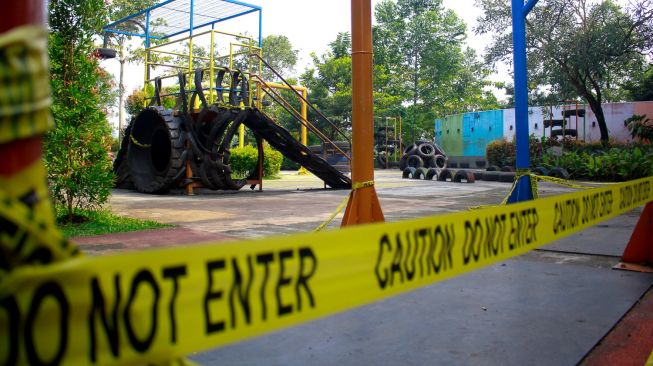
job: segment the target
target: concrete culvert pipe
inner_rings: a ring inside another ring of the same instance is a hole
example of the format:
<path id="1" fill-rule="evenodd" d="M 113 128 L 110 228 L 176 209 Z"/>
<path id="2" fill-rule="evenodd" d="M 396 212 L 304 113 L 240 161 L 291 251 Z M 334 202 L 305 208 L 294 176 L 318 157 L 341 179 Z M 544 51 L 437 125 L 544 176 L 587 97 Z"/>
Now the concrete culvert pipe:
<path id="1" fill-rule="evenodd" d="M 137 190 L 146 193 L 158 194 L 165 193 L 177 183 L 182 175 L 182 170 L 185 169 L 184 154 L 185 147 L 184 134 L 181 128 L 181 119 L 172 115 L 172 111 L 161 107 L 146 108 L 138 114 L 132 124 L 129 146 L 128 159 L 132 181 Z"/>

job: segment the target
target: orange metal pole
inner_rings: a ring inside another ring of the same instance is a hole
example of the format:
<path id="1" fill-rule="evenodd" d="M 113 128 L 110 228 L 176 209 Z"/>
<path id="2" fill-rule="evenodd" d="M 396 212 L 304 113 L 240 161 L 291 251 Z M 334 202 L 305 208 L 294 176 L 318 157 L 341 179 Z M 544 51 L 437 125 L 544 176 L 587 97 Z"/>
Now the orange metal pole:
<path id="1" fill-rule="evenodd" d="M 352 31 L 352 126 L 353 130 L 352 151 L 352 175 L 353 187 L 341 225 L 343 226 L 385 221 L 374 186 L 373 123 L 372 68 L 372 15 L 371 0 L 351 0 Z"/>

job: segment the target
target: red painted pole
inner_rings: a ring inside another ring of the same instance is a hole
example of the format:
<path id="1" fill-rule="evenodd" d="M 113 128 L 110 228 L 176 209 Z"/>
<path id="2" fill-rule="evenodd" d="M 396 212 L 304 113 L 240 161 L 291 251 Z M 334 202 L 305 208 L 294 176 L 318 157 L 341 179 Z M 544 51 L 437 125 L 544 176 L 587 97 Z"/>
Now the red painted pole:
<path id="1" fill-rule="evenodd" d="M 374 186 L 373 123 L 372 68 L 372 17 L 371 0 L 351 0 L 352 34 L 352 126 L 353 130 L 352 149 L 352 176 L 353 186 L 341 226 L 385 221 L 383 215 Z"/>
<path id="2" fill-rule="evenodd" d="M 42 147 L 42 135 L 38 135 L 30 138 L 4 143 L 0 143 L 0 154 L 3 158 L 3 163 L 0 167 L 0 175 L 8 177 L 20 171 L 27 166 L 41 157 Z M 45 3 L 41 0 L 21 0 L 6 2 L 3 4 L 4 8 L 0 15 L 0 34 L 5 33 L 15 28 L 22 26 L 31 24 L 38 25 L 45 23 Z"/>

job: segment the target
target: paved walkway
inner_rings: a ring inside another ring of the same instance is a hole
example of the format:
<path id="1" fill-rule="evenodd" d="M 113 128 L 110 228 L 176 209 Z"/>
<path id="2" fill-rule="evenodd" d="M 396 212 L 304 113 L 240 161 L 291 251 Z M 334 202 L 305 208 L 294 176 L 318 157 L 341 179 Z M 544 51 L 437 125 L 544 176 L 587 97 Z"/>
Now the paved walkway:
<path id="1" fill-rule="evenodd" d="M 203 364 L 248 365 L 366 365 L 371 364 L 394 365 L 542 365 L 603 364 L 642 365 L 653 347 L 653 321 L 649 313 L 653 302 L 653 295 L 645 296 L 653 283 L 653 275 L 613 270 L 639 216 L 641 209 L 620 216 L 538 250 L 470 274 L 340 314 L 237 344 L 192 356 Z M 311 176 L 299 176 L 287 173 L 282 179 L 264 181 L 264 191 L 214 192 L 199 189 L 196 196 L 187 197 L 181 191 L 163 196 L 150 196 L 122 190 L 115 190 L 110 204 L 116 213 L 173 224 L 178 227 L 150 232 L 117 234 L 76 240 L 87 252 L 100 255 L 112 252 L 188 244 L 200 241 L 217 241 L 302 232 L 314 229 L 332 213 L 349 191 L 323 190 L 323 183 Z M 396 171 L 376 171 L 376 187 L 387 222 L 468 209 L 472 206 L 499 203 L 508 192 L 509 184 L 490 182 L 467 184 L 406 180 Z M 553 195 L 570 191 L 565 187 L 541 183 L 541 195 Z M 338 228 L 341 213 L 327 228 Z"/>

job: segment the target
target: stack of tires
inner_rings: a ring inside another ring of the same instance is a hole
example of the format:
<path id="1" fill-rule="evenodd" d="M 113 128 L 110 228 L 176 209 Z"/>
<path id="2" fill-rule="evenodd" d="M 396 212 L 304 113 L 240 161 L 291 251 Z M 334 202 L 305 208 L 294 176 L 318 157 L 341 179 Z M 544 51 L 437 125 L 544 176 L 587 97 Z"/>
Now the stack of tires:
<path id="1" fill-rule="evenodd" d="M 400 169 L 403 170 L 407 167 L 420 168 L 433 168 L 442 169 L 446 168 L 448 158 L 442 149 L 436 144 L 426 141 L 416 141 L 418 142 L 408 145 L 404 150 L 403 155 L 400 161 Z"/>
<path id="2" fill-rule="evenodd" d="M 446 168 L 448 159 L 444 151 L 437 144 L 427 141 L 419 141 L 409 145 L 404 149 L 402 158 L 400 159 L 399 166 L 405 176 L 407 174 L 412 177 L 423 177 L 427 179 L 433 179 L 428 177 L 434 177 L 439 176 L 441 171 Z"/>

